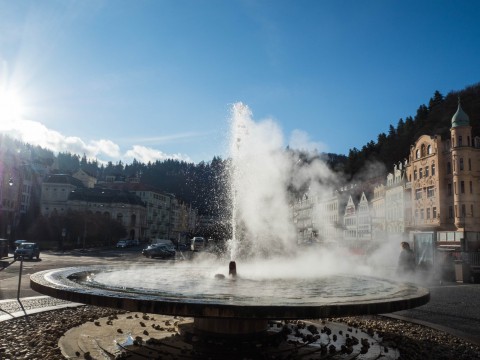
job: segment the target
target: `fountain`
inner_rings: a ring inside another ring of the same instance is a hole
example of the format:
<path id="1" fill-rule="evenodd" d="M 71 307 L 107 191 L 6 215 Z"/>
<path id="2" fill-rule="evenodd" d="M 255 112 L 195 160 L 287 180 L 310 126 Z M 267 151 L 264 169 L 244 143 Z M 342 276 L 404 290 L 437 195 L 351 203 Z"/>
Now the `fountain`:
<path id="1" fill-rule="evenodd" d="M 286 185 L 291 180 L 292 162 L 281 148 L 282 141 L 279 130 L 273 122 L 257 124 L 250 119 L 251 115 L 247 107 L 241 104 L 235 104 L 233 117 L 232 155 L 232 217 L 234 222 L 232 239 L 229 243 L 228 260 L 197 262 L 165 262 L 128 268 L 113 266 L 76 267 L 44 271 L 31 275 L 31 288 L 40 293 L 69 301 L 136 312 L 193 317 L 192 333 L 219 337 L 252 338 L 266 336 L 270 320 L 322 319 L 346 316 L 388 313 L 420 306 L 429 301 L 429 291 L 410 283 L 405 283 L 364 275 L 359 271 L 343 266 L 352 262 L 338 254 L 327 254 L 325 249 L 301 258 L 295 242 L 295 230 L 290 218 Z M 327 265 L 329 257 L 335 265 Z M 261 138 L 262 134 L 267 134 L 267 139 Z"/>

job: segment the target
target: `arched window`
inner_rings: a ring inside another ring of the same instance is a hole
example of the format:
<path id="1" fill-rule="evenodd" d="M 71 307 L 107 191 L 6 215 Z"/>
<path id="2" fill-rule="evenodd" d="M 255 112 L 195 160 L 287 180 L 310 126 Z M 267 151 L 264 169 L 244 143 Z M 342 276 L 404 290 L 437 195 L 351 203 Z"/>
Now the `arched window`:
<path id="1" fill-rule="evenodd" d="M 421 149 L 421 155 L 423 158 L 426 154 L 425 146 L 426 145 L 422 144 Z"/>
<path id="2" fill-rule="evenodd" d="M 428 145 L 427 150 L 427 154 L 430 154 L 428 155 L 432 154 L 432 146 L 430 145 Z"/>
<path id="3" fill-rule="evenodd" d="M 418 148 L 416 151 L 416 159 L 419 159 L 420 157 L 420 151 Z"/>

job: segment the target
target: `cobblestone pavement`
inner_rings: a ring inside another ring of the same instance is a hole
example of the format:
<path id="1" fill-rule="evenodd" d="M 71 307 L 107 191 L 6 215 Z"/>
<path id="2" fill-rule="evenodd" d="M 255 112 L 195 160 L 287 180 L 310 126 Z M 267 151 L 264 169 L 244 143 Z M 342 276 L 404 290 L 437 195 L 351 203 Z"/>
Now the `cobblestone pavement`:
<path id="1" fill-rule="evenodd" d="M 69 307 L 76 307 L 82 305 L 46 296 L 37 296 L 25 298 L 4 300 L 0 300 L 0 322 L 27 315 L 36 313 Z"/>

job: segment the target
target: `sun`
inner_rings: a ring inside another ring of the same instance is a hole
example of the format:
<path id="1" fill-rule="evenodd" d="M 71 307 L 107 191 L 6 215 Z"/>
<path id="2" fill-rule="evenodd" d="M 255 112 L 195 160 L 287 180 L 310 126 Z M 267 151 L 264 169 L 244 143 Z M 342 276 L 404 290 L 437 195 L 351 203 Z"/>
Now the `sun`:
<path id="1" fill-rule="evenodd" d="M 24 111 L 23 103 L 20 95 L 16 92 L 12 90 L 6 89 L 0 89 L 0 122 L 15 121 L 21 119 Z"/>

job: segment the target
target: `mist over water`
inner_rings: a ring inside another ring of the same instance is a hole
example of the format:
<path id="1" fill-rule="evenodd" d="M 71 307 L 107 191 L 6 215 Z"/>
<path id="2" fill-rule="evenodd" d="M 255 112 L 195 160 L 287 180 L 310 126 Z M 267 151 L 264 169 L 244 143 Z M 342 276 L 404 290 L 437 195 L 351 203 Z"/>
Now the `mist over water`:
<path id="1" fill-rule="evenodd" d="M 289 143 L 295 143 L 295 151 L 287 151 L 283 133 L 278 124 L 270 119 L 255 122 L 252 112 L 248 106 L 242 103 L 235 103 L 231 110 L 231 125 L 229 155 L 231 159 L 230 179 L 231 203 L 233 236 L 228 243 L 229 260 L 239 260 L 239 273 L 254 277 L 273 277 L 292 278 L 324 276 L 341 273 L 345 273 L 391 277 L 398 258 L 400 241 L 385 241 L 381 248 L 372 250 L 368 257 L 361 257 L 350 254 L 345 248 L 312 246 L 305 248 L 298 245 L 295 225 L 293 221 L 291 191 L 303 189 L 321 199 L 329 197 L 342 181 L 328 167 L 309 142 L 308 136 L 302 134 Z M 335 245 L 337 239 L 324 239 Z M 310 157 L 308 162 L 298 154 Z M 322 226 L 332 226 L 327 220 Z"/>

